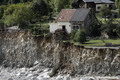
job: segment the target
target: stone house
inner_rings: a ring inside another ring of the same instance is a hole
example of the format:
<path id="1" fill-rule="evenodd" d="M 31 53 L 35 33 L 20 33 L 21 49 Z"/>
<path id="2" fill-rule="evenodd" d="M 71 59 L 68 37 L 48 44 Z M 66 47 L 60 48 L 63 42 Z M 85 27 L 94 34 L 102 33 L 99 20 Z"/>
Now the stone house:
<path id="1" fill-rule="evenodd" d="M 95 18 L 96 17 L 92 14 L 91 9 L 81 8 L 79 9 L 65 9 L 61 10 L 61 11 L 55 23 L 51 23 L 50 26 L 50 32 L 53 33 L 57 30 L 59 29 L 63 30 L 67 30 L 65 31 L 69 34 L 75 29 L 79 30 L 84 29 L 85 29 L 88 34 L 90 33 L 90 30 L 93 22 Z"/>
<path id="2" fill-rule="evenodd" d="M 115 3 L 113 1 L 109 0 L 75 0 L 72 5 L 74 8 L 90 8 L 94 10 L 95 11 L 99 11 L 102 6 L 106 6 L 110 8 L 111 9 L 115 7 Z"/>

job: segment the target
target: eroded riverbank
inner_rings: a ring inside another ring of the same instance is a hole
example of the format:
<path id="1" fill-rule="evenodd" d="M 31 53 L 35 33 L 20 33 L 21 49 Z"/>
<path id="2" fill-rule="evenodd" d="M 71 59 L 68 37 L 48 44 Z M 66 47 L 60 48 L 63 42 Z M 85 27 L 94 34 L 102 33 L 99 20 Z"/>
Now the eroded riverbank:
<path id="1" fill-rule="evenodd" d="M 49 36 L 45 37 L 34 37 L 29 33 L 31 32 L 13 32 L 11 33 L 4 33 L 0 34 L 1 41 L 0 44 L 0 63 L 5 67 L 10 67 L 14 69 L 15 67 L 19 72 L 19 68 L 27 67 L 28 69 L 34 66 L 35 61 L 39 61 L 38 62 L 40 66 L 44 66 L 44 68 L 48 68 L 53 71 L 52 72 L 51 76 L 53 77 L 57 74 L 61 74 L 65 75 L 68 74 L 71 76 L 79 75 L 83 75 L 102 76 L 119 76 L 120 74 L 120 49 L 106 48 L 86 48 L 82 46 L 76 46 L 72 44 L 68 43 L 64 43 L 55 41 L 53 37 Z"/>

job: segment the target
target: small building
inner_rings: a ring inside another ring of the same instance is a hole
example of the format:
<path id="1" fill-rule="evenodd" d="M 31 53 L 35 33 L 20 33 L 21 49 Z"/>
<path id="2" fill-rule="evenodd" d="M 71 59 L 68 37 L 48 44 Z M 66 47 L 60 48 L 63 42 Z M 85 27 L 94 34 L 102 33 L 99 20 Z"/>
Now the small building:
<path id="1" fill-rule="evenodd" d="M 51 23 L 50 26 L 50 32 L 53 33 L 57 30 L 59 29 L 63 30 L 67 30 L 65 31 L 69 34 L 75 29 L 79 30 L 84 29 L 85 29 L 88 34 L 90 33 L 90 29 L 92 28 L 90 28 L 92 24 L 94 19 L 95 19 L 95 16 L 92 14 L 91 9 L 81 8 L 79 9 L 65 9 L 61 10 L 61 11 L 55 23 Z"/>
<path id="2" fill-rule="evenodd" d="M 5 29 L 9 32 L 17 31 L 20 30 L 19 26 L 11 26 L 13 27 L 8 27 Z"/>
<path id="3" fill-rule="evenodd" d="M 114 8 L 115 4 L 113 1 L 109 0 L 75 0 L 73 4 L 71 5 L 75 8 L 90 8 L 94 10 L 95 11 L 99 11 L 102 6 L 106 6 L 110 8 L 110 9 Z"/>

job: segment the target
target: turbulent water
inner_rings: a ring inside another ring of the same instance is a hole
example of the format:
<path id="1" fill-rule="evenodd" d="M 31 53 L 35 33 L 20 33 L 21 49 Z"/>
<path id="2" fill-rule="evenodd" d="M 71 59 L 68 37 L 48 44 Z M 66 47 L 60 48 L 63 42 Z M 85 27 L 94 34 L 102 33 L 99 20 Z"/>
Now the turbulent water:
<path id="1" fill-rule="evenodd" d="M 28 67 L 26 68 L 34 67 L 34 64 L 37 60 L 39 64 L 39 66 L 43 66 L 47 68 L 54 69 L 50 72 L 52 73 L 62 74 L 68 74 L 71 76 L 79 75 L 98 76 L 120 76 L 120 49 L 101 48 L 86 48 L 79 46 L 75 46 L 69 43 L 64 43 L 55 41 L 51 36 L 43 37 L 32 37 L 29 31 L 24 31 L 20 32 L 5 32 L 1 34 L 0 35 L 0 62 L 1 66 L 6 67 L 17 68 Z"/>

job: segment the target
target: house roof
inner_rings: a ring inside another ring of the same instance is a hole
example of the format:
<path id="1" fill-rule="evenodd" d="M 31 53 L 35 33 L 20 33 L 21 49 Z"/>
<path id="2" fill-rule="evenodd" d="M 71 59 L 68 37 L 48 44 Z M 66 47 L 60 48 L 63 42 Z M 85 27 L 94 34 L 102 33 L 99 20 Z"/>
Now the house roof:
<path id="1" fill-rule="evenodd" d="M 114 2 L 110 0 L 82 0 L 85 2 L 93 2 L 97 4 L 101 4 L 99 3 L 106 4 L 113 4 Z"/>
<path id="2" fill-rule="evenodd" d="M 76 10 L 71 19 L 70 22 L 77 21 L 84 21 L 86 17 L 90 11 L 90 9 L 80 8 L 82 9 L 76 9 Z"/>
<path id="3" fill-rule="evenodd" d="M 57 21 L 62 22 L 69 22 L 71 18 L 76 10 L 77 9 L 65 9 L 61 10 L 61 11 L 58 18 L 57 17 Z"/>
<path id="4" fill-rule="evenodd" d="M 66 22 L 79 21 L 84 21 L 86 17 L 90 11 L 90 9 L 82 8 L 78 9 L 65 9 L 61 10 L 59 17 L 57 19 L 58 22 Z"/>

